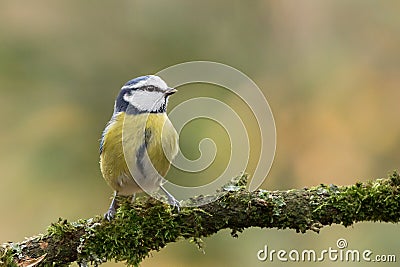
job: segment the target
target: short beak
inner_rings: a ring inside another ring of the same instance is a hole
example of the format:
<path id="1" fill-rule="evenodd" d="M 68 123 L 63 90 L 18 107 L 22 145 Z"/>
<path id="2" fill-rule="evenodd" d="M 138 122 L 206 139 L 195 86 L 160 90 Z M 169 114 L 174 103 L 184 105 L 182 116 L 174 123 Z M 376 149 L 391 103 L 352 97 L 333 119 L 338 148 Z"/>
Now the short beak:
<path id="1" fill-rule="evenodd" d="M 165 91 L 165 95 L 169 95 L 168 96 L 173 94 L 177 92 L 177 89 L 173 88 L 169 88 Z"/>

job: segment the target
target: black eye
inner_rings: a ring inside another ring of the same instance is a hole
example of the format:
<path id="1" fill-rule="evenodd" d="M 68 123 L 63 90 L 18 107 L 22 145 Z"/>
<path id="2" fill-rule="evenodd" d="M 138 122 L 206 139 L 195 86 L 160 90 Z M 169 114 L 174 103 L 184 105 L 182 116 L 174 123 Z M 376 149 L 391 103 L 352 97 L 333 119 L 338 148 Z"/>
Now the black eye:
<path id="1" fill-rule="evenodd" d="M 151 92 L 153 92 L 156 88 L 153 86 L 147 86 L 145 90 Z"/>

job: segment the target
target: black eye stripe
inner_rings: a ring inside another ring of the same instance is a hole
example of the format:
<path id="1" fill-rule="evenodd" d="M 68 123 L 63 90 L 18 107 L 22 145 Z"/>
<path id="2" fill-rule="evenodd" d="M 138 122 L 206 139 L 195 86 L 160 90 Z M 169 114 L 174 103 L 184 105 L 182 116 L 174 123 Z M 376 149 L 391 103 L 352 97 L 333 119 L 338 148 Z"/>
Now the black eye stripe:
<path id="1" fill-rule="evenodd" d="M 150 92 L 164 92 L 163 90 L 157 87 L 151 85 L 147 86 L 144 86 L 137 89 L 140 90 Z"/>

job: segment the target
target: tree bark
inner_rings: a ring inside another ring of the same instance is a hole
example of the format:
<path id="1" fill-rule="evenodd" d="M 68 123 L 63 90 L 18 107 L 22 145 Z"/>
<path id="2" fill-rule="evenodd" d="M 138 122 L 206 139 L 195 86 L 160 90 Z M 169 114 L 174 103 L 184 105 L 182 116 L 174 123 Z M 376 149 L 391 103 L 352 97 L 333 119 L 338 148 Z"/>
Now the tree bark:
<path id="1" fill-rule="evenodd" d="M 126 261 L 127 264 L 136 266 L 154 250 L 159 250 L 171 242 L 175 242 L 180 239 L 192 239 L 201 247 L 201 238 L 211 235 L 222 229 L 231 229 L 234 237 L 246 228 L 253 227 L 285 229 L 293 229 L 300 233 L 311 231 L 319 232 L 320 228 L 333 224 L 351 225 L 356 222 L 367 221 L 378 221 L 396 223 L 400 221 L 400 178 L 398 172 L 393 172 L 387 178 L 374 180 L 349 186 L 321 185 L 310 188 L 296 189 L 284 191 L 275 191 L 257 190 L 251 193 L 245 189 L 247 176 L 243 175 L 234 183 L 225 187 L 222 196 L 215 202 L 196 208 L 182 208 L 180 213 L 165 204 L 150 198 L 137 199 L 133 204 L 126 198 L 119 198 L 120 207 L 114 219 L 110 222 L 99 217 L 72 222 L 62 219 L 50 225 L 46 234 L 33 237 L 19 243 L 7 243 L 0 247 L 0 266 L 66 266 L 75 261 L 84 266 L 88 263 L 99 264 L 108 260 Z"/>

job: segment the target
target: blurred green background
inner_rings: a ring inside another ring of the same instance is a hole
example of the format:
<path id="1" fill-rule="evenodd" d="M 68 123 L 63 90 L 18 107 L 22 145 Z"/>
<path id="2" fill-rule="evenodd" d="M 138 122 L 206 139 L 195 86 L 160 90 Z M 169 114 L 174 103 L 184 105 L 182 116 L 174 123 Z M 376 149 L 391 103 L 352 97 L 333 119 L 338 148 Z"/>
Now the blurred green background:
<path id="1" fill-rule="evenodd" d="M 387 171 L 399 168 L 400 158 L 400 30 L 399 1 L 264 1 L 112 1 L 20 1 L 2 0 L 0 4 L 0 173 L 0 242 L 17 241 L 44 231 L 49 223 L 61 217 L 71 220 L 102 214 L 108 207 L 111 190 L 102 179 L 98 164 L 98 148 L 101 132 L 111 115 L 114 99 L 123 83 L 136 76 L 157 72 L 168 66 L 192 60 L 208 60 L 224 63 L 243 71 L 261 87 L 273 111 L 277 128 L 277 149 L 274 164 L 263 188 L 274 190 L 305 187 L 321 183 L 349 184 L 386 175 Z M 205 239 L 205 255 L 186 240 L 171 244 L 144 261 L 143 266 L 281 266 L 280 262 L 258 262 L 256 252 L 266 244 L 272 249 L 319 249 L 336 248 L 336 240 L 341 237 L 346 239 L 351 249 L 370 249 L 376 254 L 395 254 L 400 262 L 400 229 L 398 225 L 371 223 L 360 223 L 348 228 L 335 226 L 323 229 L 320 234 L 310 233 L 302 235 L 289 231 L 250 229 L 239 235 L 238 239 L 231 238 L 227 230 Z M 201 135 L 211 130 L 194 125 L 192 130 L 188 125 L 187 134 L 181 142 L 182 150 L 196 158 L 197 146 L 192 144 L 190 133 Z M 188 89 L 171 98 L 171 107 L 192 96 Z M 360 266 L 364 263 L 338 263 L 326 261 L 312 266 Z M 103 266 L 123 266 L 123 263 L 108 263 Z M 226 94 L 226 102 L 233 103 L 231 95 Z M 288 263 L 307 267 L 310 263 Z M 251 158 L 249 172 L 256 159 Z M 379 266 L 395 266 L 384 262 Z"/>

